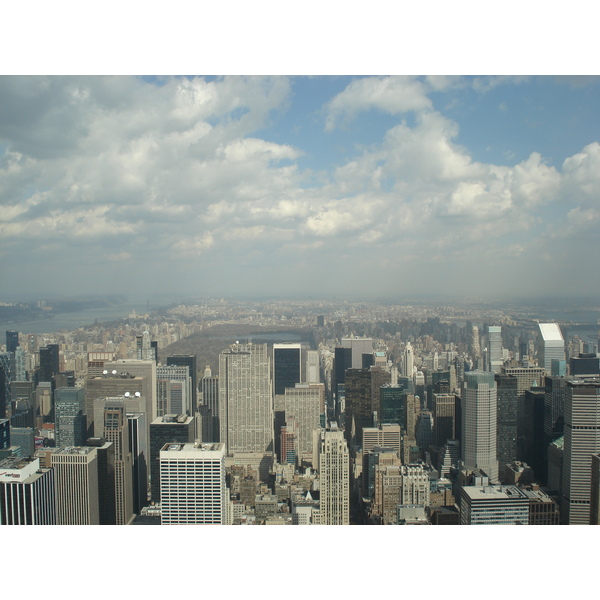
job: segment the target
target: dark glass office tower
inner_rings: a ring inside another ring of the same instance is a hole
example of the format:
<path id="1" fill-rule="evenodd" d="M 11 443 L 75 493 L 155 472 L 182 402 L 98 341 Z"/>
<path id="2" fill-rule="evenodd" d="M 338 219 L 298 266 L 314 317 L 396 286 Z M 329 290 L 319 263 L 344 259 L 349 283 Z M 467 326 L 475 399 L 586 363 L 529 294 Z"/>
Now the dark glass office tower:
<path id="1" fill-rule="evenodd" d="M 59 373 L 60 366 L 59 365 L 59 344 L 49 344 L 45 347 L 41 347 L 39 351 L 40 361 L 38 381 L 52 382 L 55 375 Z"/>
<path id="2" fill-rule="evenodd" d="M 402 429 L 406 430 L 406 391 L 400 386 L 394 386 L 389 384 L 380 387 L 380 414 L 379 421 L 383 424 L 395 424 L 400 425 Z"/>
<path id="3" fill-rule="evenodd" d="M 129 447 L 132 457 L 133 479 L 133 512 L 139 515 L 142 508 L 148 504 L 148 452 L 146 418 L 145 413 L 127 413 L 127 417 L 129 430 Z"/>
<path id="4" fill-rule="evenodd" d="M 176 443 L 187 443 L 194 442 L 195 431 L 194 418 L 184 414 L 185 415 L 165 415 L 156 419 L 150 426 L 150 477 L 151 497 L 152 501 L 156 502 L 160 500 L 160 451 L 165 444 Z"/>
<path id="5" fill-rule="evenodd" d="M 14 331 L 6 331 L 6 350 L 10 353 L 14 353 L 19 345 L 19 336 L 18 331 Z"/>
<path id="6" fill-rule="evenodd" d="M 54 395 L 55 421 L 55 430 L 56 446 L 64 448 L 66 447 L 83 446 L 87 437 L 87 423 L 85 413 L 85 388 L 62 387 L 55 390 Z"/>
<path id="7" fill-rule="evenodd" d="M 285 395 L 285 388 L 293 388 L 296 383 L 301 383 L 301 344 L 273 344 L 273 363 L 274 395 Z"/>
<path id="8" fill-rule="evenodd" d="M 495 374 L 495 379 L 497 386 L 497 451 L 499 466 L 499 476 L 502 482 L 505 480 L 504 473 L 505 466 L 517 460 L 517 423 L 518 381 L 516 376 L 512 375 L 507 375 Z"/>

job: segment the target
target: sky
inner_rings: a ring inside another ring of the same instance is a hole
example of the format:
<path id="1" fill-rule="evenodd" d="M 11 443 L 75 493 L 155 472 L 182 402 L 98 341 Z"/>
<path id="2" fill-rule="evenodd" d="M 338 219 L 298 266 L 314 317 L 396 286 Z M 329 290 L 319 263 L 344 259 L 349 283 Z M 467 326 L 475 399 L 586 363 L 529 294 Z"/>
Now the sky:
<path id="1" fill-rule="evenodd" d="M 429 295 L 529 297 L 543 295 L 589 296 L 599 293 L 596 260 L 600 244 L 600 78 L 588 76 L 225 76 L 74 76 L 0 75 L 0 278 L 3 290 L 18 293 L 79 295 L 104 293 L 151 294 L 167 291 L 191 295 L 359 296 L 383 298 Z"/>

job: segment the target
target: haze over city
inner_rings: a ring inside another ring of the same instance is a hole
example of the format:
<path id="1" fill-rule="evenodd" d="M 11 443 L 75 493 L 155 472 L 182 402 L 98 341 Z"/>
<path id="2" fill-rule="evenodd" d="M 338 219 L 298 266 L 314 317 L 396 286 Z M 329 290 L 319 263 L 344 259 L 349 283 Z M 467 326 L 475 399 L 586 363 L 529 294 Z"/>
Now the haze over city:
<path id="1" fill-rule="evenodd" d="M 451 76 L 261 77 L 4 76 L 0 78 L 0 193 L 4 207 L 0 219 L 1 278 L 4 290 L 19 293 L 75 294 L 177 291 L 186 294 L 321 296 L 350 294 L 380 297 L 434 294 L 530 297 L 548 294 L 581 297 L 598 293 L 598 279 L 589 276 L 598 247 L 600 155 L 598 77 L 455 77 Z M 569 272 L 569 285 L 556 289 L 555 273 Z"/>

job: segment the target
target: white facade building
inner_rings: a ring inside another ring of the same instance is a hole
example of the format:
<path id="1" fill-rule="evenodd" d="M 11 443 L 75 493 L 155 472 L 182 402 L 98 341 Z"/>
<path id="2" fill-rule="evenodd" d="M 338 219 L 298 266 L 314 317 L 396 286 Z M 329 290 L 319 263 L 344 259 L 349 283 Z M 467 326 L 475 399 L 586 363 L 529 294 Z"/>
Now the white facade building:
<path id="1" fill-rule="evenodd" d="M 167 444 L 160 450 L 160 471 L 161 523 L 165 525 L 186 524 L 227 524 L 227 504 L 225 474 L 225 444 L 196 442 L 181 444 Z"/>
<path id="2" fill-rule="evenodd" d="M 566 360 L 565 351 L 565 345 L 562 333 L 557 323 L 538 323 L 540 335 L 540 339 L 538 347 L 538 365 L 546 370 L 547 375 L 551 373 L 551 363 L 553 359 L 564 361 Z"/>

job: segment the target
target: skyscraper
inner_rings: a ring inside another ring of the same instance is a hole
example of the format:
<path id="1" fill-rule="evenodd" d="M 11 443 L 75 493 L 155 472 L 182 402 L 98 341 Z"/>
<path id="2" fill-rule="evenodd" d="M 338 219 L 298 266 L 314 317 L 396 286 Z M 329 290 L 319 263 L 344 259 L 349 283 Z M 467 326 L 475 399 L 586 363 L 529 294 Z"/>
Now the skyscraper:
<path id="1" fill-rule="evenodd" d="M 506 375 L 514 375 L 517 379 L 517 460 L 524 460 L 525 444 L 526 417 L 525 410 L 525 391 L 533 387 L 543 386 L 544 380 L 544 375 L 545 371 L 543 367 L 513 367 L 505 368 L 501 372 Z"/>
<path id="2" fill-rule="evenodd" d="M 39 368 L 38 381 L 52 382 L 54 376 L 60 371 L 59 344 L 49 344 L 45 347 L 41 347 L 39 350 Z"/>
<path id="3" fill-rule="evenodd" d="M 156 502 L 160 500 L 160 452 L 165 444 L 176 443 L 187 443 L 194 442 L 194 436 L 195 430 L 193 417 L 186 415 L 165 415 L 154 420 L 150 426 L 150 474 L 151 496 L 152 501 Z"/>
<path id="4" fill-rule="evenodd" d="M 115 455 L 113 442 L 108 442 L 103 438 L 88 438 L 86 445 L 94 447 L 97 452 L 99 503 L 99 525 L 116 525 L 115 479 Z"/>
<path id="5" fill-rule="evenodd" d="M 307 460 L 312 460 L 313 448 L 313 433 L 314 429 L 320 428 L 321 400 L 321 390 L 319 385 L 311 386 L 307 384 L 296 384 L 294 388 L 289 387 L 285 389 L 285 421 L 289 424 L 290 419 L 294 416 L 297 426 L 297 451 L 299 455 L 306 457 Z"/>
<path id="6" fill-rule="evenodd" d="M 103 417 L 103 428 L 101 436 L 114 444 L 115 455 L 115 487 L 116 521 L 118 525 L 129 524 L 133 517 L 133 485 L 132 456 L 130 450 L 128 420 L 127 422 L 125 403 L 122 398 L 106 398 L 95 401 L 104 406 Z"/>
<path id="7" fill-rule="evenodd" d="M 307 383 L 320 383 L 320 372 L 319 351 L 308 350 L 306 354 L 306 376 L 305 378 Z"/>
<path id="8" fill-rule="evenodd" d="M 364 368 L 363 359 L 363 355 L 373 355 L 373 342 L 372 338 L 342 338 L 341 343 L 342 343 L 342 347 L 351 349 L 352 357 L 352 363 L 351 368 L 356 369 Z"/>
<path id="9" fill-rule="evenodd" d="M 105 369 L 103 374 L 97 377 L 88 378 L 85 383 L 85 411 L 87 418 L 88 437 L 102 437 L 102 422 L 95 426 L 95 403 L 97 399 L 109 397 L 123 397 L 127 394 L 134 398 L 137 392 L 144 400 L 144 410 L 150 419 L 153 411 L 148 412 L 148 403 L 144 394 L 151 394 L 150 386 L 152 381 L 146 375 L 141 376 L 126 372 L 120 372 L 116 369 L 109 370 Z M 129 407 L 132 412 L 137 409 Z"/>
<path id="10" fill-rule="evenodd" d="M 505 466 L 517 460 L 517 439 L 518 381 L 516 376 L 503 374 L 495 374 L 495 379 L 497 387 L 497 408 L 498 412 L 497 421 L 497 451 L 499 466 L 499 478 L 504 482 L 504 472 Z"/>
<path id="11" fill-rule="evenodd" d="M 148 466 L 148 442 L 147 433 L 148 429 L 145 422 L 146 416 L 144 413 L 127 413 L 129 448 L 132 459 L 132 475 L 133 513 L 140 514 L 142 508 L 148 504 L 149 479 Z"/>
<path id="12" fill-rule="evenodd" d="M 465 374 L 462 401 L 462 457 L 465 468 L 469 470 L 482 469 L 492 482 L 498 481 L 497 440 L 497 388 L 493 372 L 472 371 Z"/>
<path id="13" fill-rule="evenodd" d="M 10 457 L 0 460 L 0 525 L 56 525 L 54 475 L 53 469 L 40 468 L 39 459 L 33 458 Z"/>
<path id="14" fill-rule="evenodd" d="M 96 448 L 84 446 L 78 447 L 62 448 L 53 453 L 51 457 L 52 466 L 54 470 L 56 490 L 56 524 L 61 525 L 99 525 L 99 498 L 97 452 Z"/>
<path id="15" fill-rule="evenodd" d="M 214 441 L 216 442 L 220 440 L 219 409 L 219 380 L 218 376 L 212 376 L 212 371 L 208 365 L 200 382 L 200 386 L 202 395 L 202 404 L 205 408 L 207 417 L 211 420 L 211 424 L 208 430 L 212 432 L 211 440 L 202 440 L 205 441 Z"/>
<path id="16" fill-rule="evenodd" d="M 558 323 L 538 323 L 539 331 L 540 335 L 538 347 L 538 365 L 546 370 L 546 374 L 551 375 L 552 360 L 566 361 L 564 340 Z"/>
<path id="17" fill-rule="evenodd" d="M 220 443 L 203 443 L 198 442 L 183 444 L 167 444 L 160 450 L 161 496 L 161 525 L 185 524 L 226 524 L 226 514 L 225 447 Z"/>
<path id="18" fill-rule="evenodd" d="M 488 334 L 489 366 L 488 370 L 498 374 L 501 370 L 503 365 L 502 354 L 502 345 L 501 326 L 488 326 L 487 329 Z"/>
<path id="19" fill-rule="evenodd" d="M 83 446 L 87 438 L 87 431 L 85 411 L 85 389 L 81 388 L 61 387 L 56 389 L 54 394 L 55 400 L 55 438 L 57 447 Z"/>
<path id="20" fill-rule="evenodd" d="M 446 444 L 448 440 L 454 440 L 456 433 L 455 423 L 456 417 L 455 404 L 456 402 L 454 394 L 446 393 L 432 393 L 432 412 L 434 423 L 433 436 L 434 444 L 437 449 L 441 449 Z"/>
<path id="21" fill-rule="evenodd" d="M 146 408 L 144 412 L 148 415 L 148 422 L 156 418 L 157 404 L 156 363 L 152 360 L 127 360 L 123 359 L 105 363 L 106 370 L 110 373 L 116 371 L 118 375 L 125 374 L 135 377 L 142 377 L 144 386 L 140 393 L 146 402 Z"/>
<path id="22" fill-rule="evenodd" d="M 297 343 L 286 343 L 284 344 L 273 344 L 273 386 L 275 395 L 283 395 L 286 388 L 293 388 L 296 383 L 301 383 L 301 344 Z"/>
<path id="23" fill-rule="evenodd" d="M 349 468 L 349 455 L 347 443 L 341 430 L 323 430 L 321 435 L 319 458 L 320 493 L 320 523 L 324 525 L 350 525 Z"/>
<path id="24" fill-rule="evenodd" d="M 156 370 L 157 384 L 157 416 L 161 416 L 165 414 L 180 414 L 184 413 L 192 415 L 197 406 L 193 404 L 192 381 L 189 372 L 189 366 L 169 365 L 171 366 L 158 366 Z"/>
<path id="25" fill-rule="evenodd" d="M 564 447 L 561 496 L 561 521 L 565 524 L 589 524 L 590 518 L 592 456 L 600 451 L 600 383 L 596 381 L 575 380 L 567 382 L 564 421 Z"/>
<path id="26" fill-rule="evenodd" d="M 192 412 L 195 411 L 198 404 L 197 393 L 198 389 L 197 370 L 197 359 L 196 355 L 180 355 L 167 356 L 167 366 L 187 366 L 189 369 L 189 375 L 191 379 L 192 403 Z M 152 417 L 156 418 L 157 414 Z"/>
<path id="27" fill-rule="evenodd" d="M 274 451 L 273 409 L 270 380 L 270 367 L 266 344 L 236 344 L 221 352 L 219 359 L 219 402 L 220 440 L 224 443 L 228 454 L 239 453 L 262 453 Z"/>
<path id="28" fill-rule="evenodd" d="M 10 353 L 14 353 L 19 345 L 19 335 L 18 331 L 8 330 L 6 333 L 6 351 Z"/>

